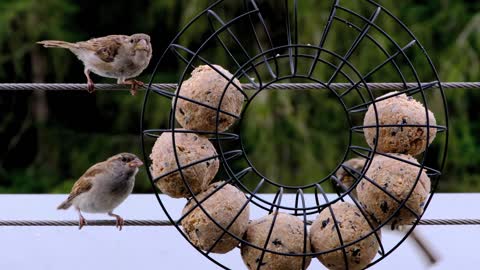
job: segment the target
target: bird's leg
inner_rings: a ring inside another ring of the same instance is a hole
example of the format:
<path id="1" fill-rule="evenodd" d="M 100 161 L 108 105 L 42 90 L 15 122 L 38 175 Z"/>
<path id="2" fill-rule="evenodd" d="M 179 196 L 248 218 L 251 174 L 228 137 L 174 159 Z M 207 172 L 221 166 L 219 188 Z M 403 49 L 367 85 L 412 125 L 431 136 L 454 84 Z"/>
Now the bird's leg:
<path id="1" fill-rule="evenodd" d="M 131 85 L 131 87 L 130 92 L 132 96 L 135 96 L 137 92 L 138 88 L 144 86 L 144 84 L 142 81 L 134 80 L 136 79 L 124 80 L 120 80 L 119 78 L 118 83 L 120 84 Z"/>
<path id="2" fill-rule="evenodd" d="M 85 219 L 82 215 L 80 209 L 76 208 L 77 211 L 79 215 L 79 230 L 82 229 L 83 226 L 87 225 L 87 223 Z"/>
<path id="3" fill-rule="evenodd" d="M 116 218 L 116 227 L 121 231 L 124 224 L 124 219 L 118 215 L 115 214 L 111 212 L 108 212 L 108 215 Z"/>
<path id="4" fill-rule="evenodd" d="M 90 78 L 89 73 L 90 75 L 90 70 L 86 68 L 84 69 L 84 73 L 87 79 L 87 90 L 89 93 L 93 93 L 95 90 L 94 84 L 92 79 Z"/>

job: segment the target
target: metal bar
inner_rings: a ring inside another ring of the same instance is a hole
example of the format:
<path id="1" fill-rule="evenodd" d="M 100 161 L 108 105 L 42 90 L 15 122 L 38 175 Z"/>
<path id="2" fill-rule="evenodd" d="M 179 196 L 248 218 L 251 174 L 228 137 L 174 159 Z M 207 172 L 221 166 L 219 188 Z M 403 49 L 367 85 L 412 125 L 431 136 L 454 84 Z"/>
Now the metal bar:
<path id="1" fill-rule="evenodd" d="M 16 84 L 12 83 L 0 83 L 0 91 L 85 91 L 86 93 L 87 84 L 59 83 L 47 83 L 43 84 L 33 83 L 20 83 Z M 272 84 L 265 89 L 273 90 L 305 90 L 328 89 L 325 85 L 314 83 L 282 83 L 278 84 Z M 480 82 L 447 82 L 441 84 L 444 89 L 480 89 Z M 405 90 L 405 85 L 402 83 L 368 83 L 369 90 Z M 130 90 L 130 88 L 126 86 L 115 84 L 96 84 L 95 87 L 97 91 L 107 91 Z M 177 84 L 169 83 L 167 84 L 153 84 L 152 86 L 158 89 L 174 91 L 177 87 Z M 352 85 L 349 83 L 334 83 L 329 86 L 333 90 L 349 89 Z M 257 90 L 250 84 L 242 84 L 242 88 L 245 90 Z M 418 87 L 418 83 L 407 83 L 406 87 Z M 432 83 L 426 82 L 421 85 L 426 87 Z M 363 88 L 362 83 L 357 88 Z M 144 90 L 147 88 L 139 88 L 139 90 Z"/>
<path id="2" fill-rule="evenodd" d="M 424 239 L 417 234 L 418 233 L 412 232 L 411 236 L 412 238 L 418 246 L 423 252 L 426 257 L 428 258 L 430 265 L 432 265 L 436 264 L 438 260 L 437 255 L 433 253 L 433 251 L 429 248 L 424 240 Z"/>

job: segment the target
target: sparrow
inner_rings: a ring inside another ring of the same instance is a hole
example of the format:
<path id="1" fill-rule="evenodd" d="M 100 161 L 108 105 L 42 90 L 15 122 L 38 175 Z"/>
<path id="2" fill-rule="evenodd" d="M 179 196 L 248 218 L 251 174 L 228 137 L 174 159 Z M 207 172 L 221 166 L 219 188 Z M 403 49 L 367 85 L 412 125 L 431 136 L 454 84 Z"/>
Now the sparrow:
<path id="1" fill-rule="evenodd" d="M 131 94 L 135 95 L 139 86 L 144 86 L 143 82 L 131 79 L 141 74 L 144 69 L 148 66 L 152 56 L 152 49 L 150 41 L 150 35 L 140 33 L 129 36 L 123 35 L 111 35 L 79 42 L 73 43 L 55 40 L 48 40 L 36 42 L 47 48 L 63 48 L 68 49 L 78 57 L 84 64 L 84 73 L 87 79 L 87 91 L 91 94 L 94 90 L 94 84 L 90 76 L 90 72 L 104 77 L 117 79 L 117 84 L 126 84 L 131 85 Z"/>
<path id="2" fill-rule="evenodd" d="M 90 167 L 74 184 L 68 198 L 57 207 L 58 210 L 62 209 L 66 210 L 73 205 L 79 215 L 79 230 L 86 224 L 86 220 L 82 215 L 82 211 L 89 213 L 107 213 L 108 215 L 116 218 L 116 226 L 120 231 L 124 223 L 124 219 L 118 215 L 113 213 L 113 210 L 123 202 L 133 190 L 136 175 L 143 163 L 138 157 L 130 153 L 120 153 Z"/>

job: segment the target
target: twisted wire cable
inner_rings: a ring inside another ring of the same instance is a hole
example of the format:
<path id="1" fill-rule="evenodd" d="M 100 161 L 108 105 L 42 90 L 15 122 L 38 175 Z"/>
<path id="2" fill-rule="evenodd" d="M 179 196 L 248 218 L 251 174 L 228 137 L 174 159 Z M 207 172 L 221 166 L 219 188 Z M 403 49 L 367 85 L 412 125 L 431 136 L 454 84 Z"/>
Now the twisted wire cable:
<path id="1" fill-rule="evenodd" d="M 40 226 L 78 226 L 78 220 L 9 220 L 0 220 L 0 226 L 31 226 L 35 227 Z M 464 226 L 469 225 L 480 225 L 480 219 L 425 219 L 419 221 L 418 225 L 439 226 L 439 225 L 446 226 L 456 226 L 460 225 Z M 124 226 L 173 226 L 172 222 L 165 220 L 125 220 Z M 86 222 L 88 226 L 115 226 L 116 223 L 115 220 L 90 220 Z M 313 221 L 306 221 L 310 225 Z"/>
<path id="2" fill-rule="evenodd" d="M 87 88 L 87 84 L 63 83 L 0 83 L 0 91 L 85 91 Z M 301 90 L 324 89 L 328 88 L 325 84 L 312 83 L 282 83 L 278 84 L 272 84 L 265 89 L 276 90 Z M 406 85 L 402 83 L 368 83 L 369 90 L 403 90 L 409 88 L 418 87 L 418 83 L 407 83 Z M 444 89 L 480 89 L 480 82 L 446 82 L 441 84 Z M 128 90 L 131 89 L 127 86 L 115 84 L 96 84 L 94 88 L 98 91 L 107 91 Z M 152 88 L 173 91 L 177 89 L 177 84 L 169 83 L 163 84 L 152 84 Z M 350 83 L 332 83 L 329 87 L 333 90 L 346 89 L 352 86 Z M 243 84 L 242 87 L 245 90 L 258 90 L 253 84 Z M 421 83 L 426 87 L 432 83 L 428 83 Z M 138 89 L 141 90 L 146 90 L 145 86 Z M 358 88 L 364 87 L 363 85 L 359 85 Z"/>

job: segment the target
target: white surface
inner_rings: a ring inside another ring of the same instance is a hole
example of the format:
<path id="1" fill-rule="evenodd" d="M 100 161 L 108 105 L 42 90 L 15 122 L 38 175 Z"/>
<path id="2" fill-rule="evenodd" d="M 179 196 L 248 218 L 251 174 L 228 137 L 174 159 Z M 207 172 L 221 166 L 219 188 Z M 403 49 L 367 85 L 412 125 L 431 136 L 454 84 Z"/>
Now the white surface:
<path id="1" fill-rule="evenodd" d="M 75 227 L 0 227 L 0 269 L 43 269 L 47 270 L 124 269 L 220 269 L 194 249 L 180 234 L 174 227 L 135 227 L 127 226 L 120 232 L 113 227 L 87 227 L 80 231 Z M 435 266 L 430 267 L 413 242 L 409 240 L 390 255 L 371 269 L 479 269 L 480 259 L 476 244 L 480 242 L 480 226 L 419 226 L 416 231 L 428 242 L 440 260 Z M 33 220 L 38 219 L 65 220 L 78 219 L 74 210 L 57 211 L 56 206 L 67 196 L 63 195 L 0 195 L 0 220 L 21 219 Z M 480 218 L 480 211 L 477 210 L 480 203 L 480 194 L 436 194 L 424 218 Z M 127 219 L 166 219 L 154 195 L 132 195 L 115 212 Z M 245 269 L 237 249 L 228 254 L 216 256 L 233 269 Z M 396 242 L 398 234 L 384 230 L 383 241 L 386 247 Z M 166 198 L 167 204 L 179 212 L 186 201 Z M 109 219 L 106 215 L 84 215 L 88 219 Z M 309 269 L 324 269 L 317 260 L 313 260 Z M 253 211 L 253 216 L 258 216 L 263 212 Z"/>

